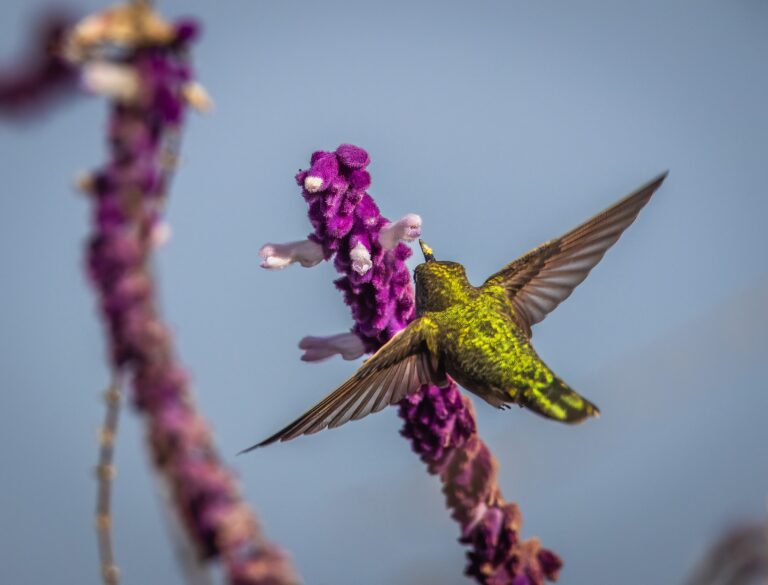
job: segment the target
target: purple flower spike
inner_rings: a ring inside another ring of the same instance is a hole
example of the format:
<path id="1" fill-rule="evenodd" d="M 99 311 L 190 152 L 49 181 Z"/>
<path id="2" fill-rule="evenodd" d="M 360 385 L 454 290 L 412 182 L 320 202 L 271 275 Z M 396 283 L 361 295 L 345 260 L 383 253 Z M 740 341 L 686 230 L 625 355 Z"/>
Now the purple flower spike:
<path id="1" fill-rule="evenodd" d="M 177 361 L 170 332 L 161 319 L 155 298 L 155 283 L 150 264 L 151 254 L 171 233 L 161 217 L 187 105 L 200 106 L 207 102 L 203 89 L 193 82 L 187 44 L 196 36 L 196 26 L 188 20 L 175 26 L 165 22 L 145 3 L 129 3 L 89 17 L 72 30 L 69 38 L 81 69 L 89 71 L 91 86 L 112 98 L 108 132 L 109 160 L 84 182 L 93 206 L 92 231 L 87 248 L 87 271 L 97 293 L 110 344 L 111 365 L 118 377 L 132 379 L 134 405 L 147 421 L 149 449 L 157 471 L 167 483 L 179 516 L 201 560 L 221 560 L 231 585 L 292 585 L 299 582 L 285 554 L 265 539 L 254 515 L 241 497 L 234 474 L 218 456 L 209 427 L 193 404 L 187 375 Z M 315 263 L 323 259 L 323 249 L 318 243 L 309 241 L 265 254 L 265 261 Z M 89 56 L 103 43 L 122 46 L 118 63 L 103 60 L 95 64 Z"/>
<path id="2" fill-rule="evenodd" d="M 383 217 L 367 190 L 370 184 L 370 176 L 366 169 L 370 162 L 367 151 L 345 143 L 333 153 L 318 151 L 312 155 L 311 168 L 298 174 L 296 179 L 309 206 L 309 217 L 314 229 L 308 239 L 322 246 L 326 260 L 333 258 L 334 266 L 342 275 L 335 283 L 351 310 L 355 323 L 353 330 L 368 352 L 374 352 L 414 318 L 415 302 L 409 272 L 404 263 L 412 251 L 401 241 L 410 241 L 420 235 L 421 218 L 412 213 L 393 223 Z M 537 539 L 521 541 L 519 535 L 521 519 L 517 505 L 505 503 L 497 483 L 497 464 L 488 447 L 479 437 L 471 401 L 452 382 L 444 388 L 425 386 L 399 403 L 399 413 L 404 422 L 402 432 L 430 472 L 440 477 L 448 506 L 461 528 L 460 541 L 469 547 L 467 574 L 483 585 L 541 585 L 547 580 L 556 581 L 562 563 L 555 553 L 541 547 Z M 320 343 L 317 348 L 303 339 L 308 356 L 322 359 L 336 352 L 329 342 Z"/>

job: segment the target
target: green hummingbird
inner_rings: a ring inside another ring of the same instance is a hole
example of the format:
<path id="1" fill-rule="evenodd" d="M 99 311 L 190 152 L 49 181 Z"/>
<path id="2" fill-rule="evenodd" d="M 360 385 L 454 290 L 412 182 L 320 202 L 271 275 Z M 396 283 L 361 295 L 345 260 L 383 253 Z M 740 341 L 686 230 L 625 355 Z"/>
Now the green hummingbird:
<path id="1" fill-rule="evenodd" d="M 295 421 L 273 435 L 243 452 L 343 424 L 358 419 L 396 403 L 425 384 L 446 386 L 449 376 L 463 387 L 497 408 L 507 408 L 513 403 L 556 421 L 573 424 L 600 414 L 597 406 L 573 390 L 550 370 L 531 345 L 532 328 L 572 293 L 636 217 L 665 179 L 665 172 L 573 230 L 530 251 L 492 275 L 478 288 L 469 283 L 463 264 L 436 260 L 433 252 L 423 241 L 419 240 L 425 261 L 414 270 L 416 290 L 416 317 L 407 327 L 396 334 L 359 368 L 353 376 Z"/>

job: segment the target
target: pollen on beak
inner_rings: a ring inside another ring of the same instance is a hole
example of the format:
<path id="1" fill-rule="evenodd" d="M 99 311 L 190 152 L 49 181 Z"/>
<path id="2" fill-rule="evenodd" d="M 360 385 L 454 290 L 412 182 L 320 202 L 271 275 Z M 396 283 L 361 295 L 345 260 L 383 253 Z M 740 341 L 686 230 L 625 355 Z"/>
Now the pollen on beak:
<path id="1" fill-rule="evenodd" d="M 435 260 L 434 254 L 433 256 L 433 251 L 423 240 L 419 239 L 419 243 L 426 263 Z"/>

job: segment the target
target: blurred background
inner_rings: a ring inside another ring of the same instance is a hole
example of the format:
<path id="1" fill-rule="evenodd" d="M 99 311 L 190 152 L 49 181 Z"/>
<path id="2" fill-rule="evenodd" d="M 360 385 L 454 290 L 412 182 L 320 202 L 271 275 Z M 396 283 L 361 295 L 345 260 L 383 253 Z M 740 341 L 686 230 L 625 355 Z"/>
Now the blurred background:
<path id="1" fill-rule="evenodd" d="M 164 310 L 194 381 L 196 397 L 269 537 L 289 549 L 308 584 L 463 584 L 464 553 L 438 487 L 398 433 L 400 422 L 393 408 L 356 424 L 235 458 L 233 454 L 285 424 L 345 379 L 359 365 L 337 359 L 315 365 L 299 362 L 299 338 L 347 331 L 352 319 L 330 281 L 336 276 L 331 265 L 272 273 L 259 269 L 260 245 L 304 238 L 311 228 L 293 174 L 309 165 L 310 152 L 352 142 L 371 154 L 372 194 L 390 219 L 415 211 L 424 219 L 423 234 L 439 259 L 461 260 L 476 285 L 512 258 L 578 224 L 666 168 L 669 179 L 637 220 L 573 296 L 534 330 L 538 352 L 562 378 L 600 406 L 603 417 L 572 429 L 517 410 L 501 412 L 476 401 L 480 432 L 499 460 L 503 494 L 522 508 L 524 537 L 537 536 L 565 560 L 563 585 L 681 583 L 717 536 L 738 522 L 764 520 L 768 492 L 766 363 L 768 356 L 768 158 L 768 3 L 758 0 L 651 0 L 617 3 L 610 0 L 318 2 L 314 1 L 159 2 L 164 14 L 198 16 L 205 28 L 195 54 L 199 76 L 217 103 L 212 116 L 190 116 L 168 215 L 174 234 L 158 261 Z M 71 188 L 76 172 L 96 167 L 104 158 L 105 101 L 94 97 L 72 100 L 22 123 L 0 120 L 0 381 L 0 526 L 0 583 L 98 583 L 98 567 L 93 520 L 97 431 L 103 415 L 101 393 L 108 383 L 102 333 L 82 270 L 81 247 L 87 229 L 87 204 Z M 130 411 L 121 419 L 115 488 L 116 555 L 126 583 L 181 583 L 162 506 L 144 453 L 142 423 Z M 24 53 L 33 21 L 51 2 L 6 0 L 0 8 L 0 68 Z M 78 15 L 105 5 L 85 0 L 67 5 Z"/>

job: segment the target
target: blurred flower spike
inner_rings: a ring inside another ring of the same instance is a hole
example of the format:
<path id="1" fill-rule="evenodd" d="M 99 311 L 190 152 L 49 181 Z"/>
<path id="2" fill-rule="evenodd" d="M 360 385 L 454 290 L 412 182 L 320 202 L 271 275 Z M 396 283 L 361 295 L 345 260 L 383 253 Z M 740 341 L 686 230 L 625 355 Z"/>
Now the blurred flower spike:
<path id="1" fill-rule="evenodd" d="M 192 400 L 189 378 L 175 356 L 171 331 L 161 318 L 156 300 L 156 283 L 151 267 L 152 253 L 170 237 L 170 227 L 162 217 L 176 160 L 187 106 L 208 110 L 213 103 L 203 87 L 193 79 L 189 48 L 199 29 L 194 21 L 166 22 L 147 2 L 135 1 L 89 16 L 57 37 L 66 39 L 56 45 L 60 55 L 63 46 L 72 74 L 78 73 L 85 88 L 110 100 L 110 114 L 107 130 L 108 159 L 99 169 L 81 176 L 78 182 L 92 206 L 92 230 L 86 245 L 86 269 L 99 298 L 99 307 L 109 342 L 109 360 L 114 379 L 131 381 L 133 403 L 146 420 L 148 444 L 154 466 L 169 488 L 171 499 L 199 561 L 220 560 L 231 585 L 293 585 L 299 581 L 284 552 L 265 539 L 256 519 L 240 494 L 235 476 L 219 458 L 210 429 Z M 117 583 L 117 568 L 111 562 L 111 544 L 103 538 L 111 523 L 100 522 L 103 578 L 108 583 Z M 99 518 L 108 518 L 106 507 Z M 109 447 L 115 438 L 108 433 Z"/>

